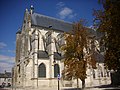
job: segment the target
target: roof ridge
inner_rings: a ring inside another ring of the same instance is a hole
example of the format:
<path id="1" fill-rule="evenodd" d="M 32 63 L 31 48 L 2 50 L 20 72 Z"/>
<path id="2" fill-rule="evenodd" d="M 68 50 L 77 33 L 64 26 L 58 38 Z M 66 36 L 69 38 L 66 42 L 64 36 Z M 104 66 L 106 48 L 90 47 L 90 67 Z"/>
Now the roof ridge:
<path id="1" fill-rule="evenodd" d="M 40 26 L 44 27 L 48 27 L 47 28 L 51 25 L 52 25 L 52 29 L 57 30 L 66 31 L 66 32 L 72 29 L 72 26 L 73 24 L 69 22 L 65 21 L 52 17 L 44 15 L 37 13 L 33 13 L 31 16 L 32 25 Z"/>

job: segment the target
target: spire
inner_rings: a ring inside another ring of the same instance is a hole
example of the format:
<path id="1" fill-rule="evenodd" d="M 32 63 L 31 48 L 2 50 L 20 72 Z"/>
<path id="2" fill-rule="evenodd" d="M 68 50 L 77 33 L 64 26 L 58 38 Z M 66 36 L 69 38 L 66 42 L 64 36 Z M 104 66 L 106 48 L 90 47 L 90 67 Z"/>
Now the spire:
<path id="1" fill-rule="evenodd" d="M 26 12 L 28 12 L 28 9 L 26 7 Z"/>
<path id="2" fill-rule="evenodd" d="M 34 8 L 32 4 L 30 7 L 30 14 L 33 14 L 34 10 Z"/>

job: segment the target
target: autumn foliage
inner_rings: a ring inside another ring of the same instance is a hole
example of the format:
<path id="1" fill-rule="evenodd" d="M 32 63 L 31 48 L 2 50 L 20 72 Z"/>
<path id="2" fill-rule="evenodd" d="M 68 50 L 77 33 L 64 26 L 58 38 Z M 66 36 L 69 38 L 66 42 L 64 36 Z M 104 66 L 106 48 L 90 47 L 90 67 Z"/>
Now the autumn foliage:
<path id="1" fill-rule="evenodd" d="M 85 57 L 86 53 L 83 51 L 87 50 L 88 38 L 88 33 L 87 33 L 89 29 L 84 26 L 85 25 L 85 21 L 83 20 L 78 21 L 80 22 L 74 23 L 73 28 L 73 30 L 71 32 L 67 33 L 65 33 L 65 39 L 66 43 L 62 48 L 62 49 L 64 52 L 64 62 L 65 70 L 64 68 L 63 73 L 64 79 L 71 80 L 73 78 L 79 79 L 78 78 L 82 81 L 82 88 L 86 87 L 85 86 L 85 79 L 87 75 L 86 76 L 87 64 L 88 60 L 90 65 L 91 63 L 91 65 L 94 64 L 93 68 L 94 66 L 95 68 L 96 62 L 92 60 L 94 59 L 91 57 L 90 59 L 86 58 Z"/>
<path id="2" fill-rule="evenodd" d="M 102 38 L 101 41 L 105 48 L 104 53 L 105 51 L 105 63 L 106 67 L 110 70 L 120 70 L 120 1 L 118 0 L 99 0 L 102 5 L 103 5 L 103 9 L 94 11 L 94 14 L 96 18 L 95 19 L 95 25 L 97 28 L 97 30 L 102 31 L 100 32 L 104 33 Z"/>

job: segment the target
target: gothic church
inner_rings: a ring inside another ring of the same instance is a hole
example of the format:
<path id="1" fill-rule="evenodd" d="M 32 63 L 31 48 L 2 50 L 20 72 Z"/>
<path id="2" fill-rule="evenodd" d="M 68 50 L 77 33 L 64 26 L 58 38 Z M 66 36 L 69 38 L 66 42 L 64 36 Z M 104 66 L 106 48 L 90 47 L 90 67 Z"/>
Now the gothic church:
<path id="1" fill-rule="evenodd" d="M 57 86 L 57 77 L 59 74 L 62 79 L 62 77 L 61 73 L 64 68 L 64 64 L 62 61 L 63 57 L 62 56 L 63 54 L 60 49 L 60 45 L 61 46 L 66 43 L 65 42 L 63 34 L 65 32 L 67 32 L 72 29 L 72 23 L 67 22 L 54 18 L 36 13 L 35 14 L 34 9 L 32 6 L 29 11 L 26 9 L 23 20 L 22 27 L 16 34 L 16 58 L 15 65 L 13 69 L 13 86 L 20 87 L 50 87 Z M 96 80 L 97 83 L 98 78 L 101 78 L 101 81 L 104 74 L 105 75 L 109 74 L 105 71 L 104 67 L 103 62 L 100 61 L 98 66 L 100 66 L 101 73 L 98 73 L 99 70 L 95 69 L 93 74 L 93 70 L 89 69 L 87 70 L 87 74 L 88 76 L 85 83 L 90 84 Z M 60 87 L 65 86 L 72 83 L 72 87 L 76 85 L 75 81 L 70 82 L 66 81 L 60 80 Z M 97 76 L 101 75 L 100 76 L 100 77 Z"/>

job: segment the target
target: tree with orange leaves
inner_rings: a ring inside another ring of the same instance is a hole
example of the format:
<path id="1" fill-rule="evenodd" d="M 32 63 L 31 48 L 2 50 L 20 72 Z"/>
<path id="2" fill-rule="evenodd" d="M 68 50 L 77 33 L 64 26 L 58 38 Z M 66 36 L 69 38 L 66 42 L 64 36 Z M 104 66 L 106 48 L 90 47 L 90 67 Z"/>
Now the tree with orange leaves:
<path id="1" fill-rule="evenodd" d="M 118 73 L 118 79 L 115 75 L 115 78 L 117 78 L 115 82 L 111 81 L 111 82 L 115 84 L 119 84 L 120 86 L 120 1 L 118 0 L 99 0 L 99 1 L 102 5 L 104 7 L 100 10 L 98 10 L 94 11 L 95 19 L 95 26 L 98 28 L 96 29 L 104 33 L 102 38 L 101 41 L 105 48 L 104 53 L 105 51 L 105 66 L 110 70 L 114 70 L 115 73 L 113 74 L 117 73 L 116 74 Z M 113 79 L 112 77 L 111 79 Z"/>
<path id="2" fill-rule="evenodd" d="M 65 74 L 64 76 L 69 80 L 73 79 L 71 78 L 73 77 L 77 79 L 77 82 L 79 78 L 82 82 L 82 88 L 85 88 L 85 79 L 87 75 L 86 76 L 87 62 L 87 58 L 86 60 L 85 55 L 86 53 L 84 51 L 85 48 L 87 51 L 88 37 L 88 33 L 87 33 L 89 29 L 85 27 L 85 23 L 87 23 L 83 20 L 78 21 L 80 22 L 74 23 L 73 28 L 73 30 L 71 32 L 67 33 L 65 33 L 65 39 L 66 43 L 62 48 L 62 49 L 64 52 L 64 63 L 65 69 L 63 71 L 64 75 Z M 91 66 L 94 63 L 95 65 L 95 62 L 92 62 L 91 61 L 94 61 L 92 60 L 90 61 L 89 59 Z"/>

